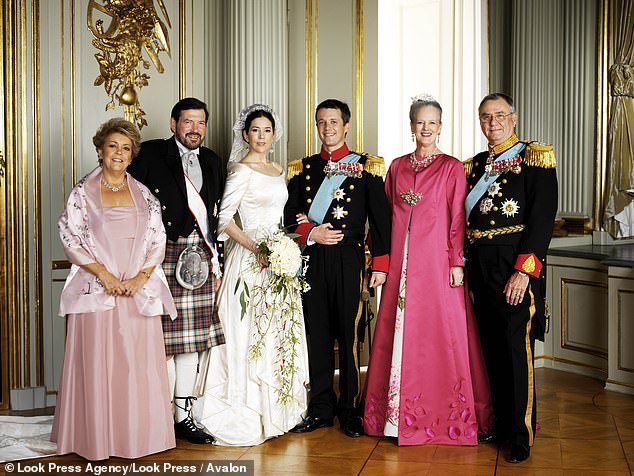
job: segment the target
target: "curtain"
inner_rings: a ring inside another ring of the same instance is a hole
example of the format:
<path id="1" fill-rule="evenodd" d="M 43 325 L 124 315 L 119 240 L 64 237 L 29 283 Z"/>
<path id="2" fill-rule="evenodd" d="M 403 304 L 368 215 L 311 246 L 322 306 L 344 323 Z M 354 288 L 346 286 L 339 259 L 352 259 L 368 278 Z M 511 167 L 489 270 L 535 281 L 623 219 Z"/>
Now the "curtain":
<path id="1" fill-rule="evenodd" d="M 613 53 L 614 63 L 610 66 L 609 75 L 611 98 L 608 137 L 608 152 L 606 186 L 606 197 L 604 209 L 604 228 L 615 238 L 634 237 L 634 0 L 611 0 L 612 40 L 610 47 Z"/>

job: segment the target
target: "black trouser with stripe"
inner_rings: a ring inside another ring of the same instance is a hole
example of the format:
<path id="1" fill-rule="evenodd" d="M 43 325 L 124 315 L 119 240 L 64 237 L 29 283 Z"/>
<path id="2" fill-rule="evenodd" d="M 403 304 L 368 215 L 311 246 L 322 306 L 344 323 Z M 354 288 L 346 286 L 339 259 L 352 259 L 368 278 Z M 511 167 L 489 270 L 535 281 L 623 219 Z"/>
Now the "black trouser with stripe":
<path id="1" fill-rule="evenodd" d="M 517 443 L 527 446 L 532 446 L 535 432 L 536 418 L 536 404 L 534 374 L 534 351 L 535 333 L 533 327 L 537 299 L 541 297 L 536 295 L 536 280 L 531 278 L 522 303 L 515 306 L 507 305 L 503 291 L 508 278 L 512 275 L 516 256 L 514 246 L 510 245 L 492 246 L 488 245 L 470 247 L 467 268 L 469 285 L 474 297 L 474 306 L 492 391 L 492 401 L 496 418 L 495 431 L 512 443 Z"/>
<path id="2" fill-rule="evenodd" d="M 364 250 L 361 243 L 347 241 L 343 244 L 330 246 L 315 244 L 306 248 L 305 254 L 309 256 L 307 279 L 311 289 L 303 296 L 303 308 L 308 336 L 311 396 L 309 406 L 309 415 L 321 418 L 332 418 L 338 414 L 341 420 L 358 414 L 358 407 L 360 394 L 357 327 L 361 313 L 360 298 L 364 260 Z M 335 365 L 334 350 L 334 340 L 338 340 L 339 371 L 339 386 L 340 396 L 338 405 L 333 387 Z"/>

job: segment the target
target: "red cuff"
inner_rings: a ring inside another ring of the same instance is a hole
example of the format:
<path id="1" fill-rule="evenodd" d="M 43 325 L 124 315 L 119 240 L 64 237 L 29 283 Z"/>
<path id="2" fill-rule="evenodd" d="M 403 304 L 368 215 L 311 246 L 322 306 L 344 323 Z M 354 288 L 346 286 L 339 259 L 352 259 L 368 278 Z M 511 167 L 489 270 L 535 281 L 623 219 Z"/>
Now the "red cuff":
<path id="1" fill-rule="evenodd" d="M 389 254 L 378 256 L 373 257 L 372 266 L 372 271 L 376 271 L 381 272 L 388 273 L 389 269 Z"/>
<path id="2" fill-rule="evenodd" d="M 535 254 L 531 253 L 529 254 L 520 254 L 517 258 L 516 263 L 514 267 L 516 270 L 521 271 L 531 276 L 538 278 L 543 265 L 541 261 L 537 258 Z"/>
<path id="3" fill-rule="evenodd" d="M 310 223 L 302 223 L 297 226 L 295 230 L 295 233 L 299 234 L 301 236 L 297 239 L 302 245 L 306 245 L 307 243 L 308 236 L 310 232 L 315 226 L 314 224 Z"/>

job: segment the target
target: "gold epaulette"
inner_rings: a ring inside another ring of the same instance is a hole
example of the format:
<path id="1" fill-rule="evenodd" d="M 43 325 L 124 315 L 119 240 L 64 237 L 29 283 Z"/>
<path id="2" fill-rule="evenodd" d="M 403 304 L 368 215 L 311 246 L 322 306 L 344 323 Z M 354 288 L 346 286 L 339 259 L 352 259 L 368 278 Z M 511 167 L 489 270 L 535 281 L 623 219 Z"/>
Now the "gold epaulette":
<path id="1" fill-rule="evenodd" d="M 472 157 L 463 161 L 463 165 L 466 177 L 467 175 L 468 177 L 471 173 L 473 168 L 473 157 Z"/>
<path id="2" fill-rule="evenodd" d="M 530 142 L 527 147 L 524 158 L 525 164 L 536 167 L 547 168 L 556 168 L 556 160 L 552 144 L 546 144 L 538 142 Z"/>
<path id="3" fill-rule="evenodd" d="M 364 165 L 364 169 L 369 173 L 373 175 L 378 176 L 385 177 L 386 173 L 386 168 L 384 158 L 367 154 L 362 154 L 367 157 Z"/>
<path id="4" fill-rule="evenodd" d="M 299 174 L 303 171 L 303 159 L 298 159 L 287 164 L 287 179 L 290 180 L 295 176 Z"/>

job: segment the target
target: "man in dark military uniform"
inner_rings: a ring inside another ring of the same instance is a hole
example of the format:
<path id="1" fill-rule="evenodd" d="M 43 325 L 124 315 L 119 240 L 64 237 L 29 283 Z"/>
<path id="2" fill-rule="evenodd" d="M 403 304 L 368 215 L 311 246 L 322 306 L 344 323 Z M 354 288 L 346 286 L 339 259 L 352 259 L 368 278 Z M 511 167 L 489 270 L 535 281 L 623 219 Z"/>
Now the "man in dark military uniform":
<path id="1" fill-rule="evenodd" d="M 307 279 L 312 289 L 304 295 L 303 306 L 308 335 L 311 396 L 307 418 L 291 431 L 302 433 L 333 425 L 333 418 L 338 415 L 341 427 L 347 436 L 356 437 L 362 435 L 362 424 L 358 411 L 360 394 L 358 328 L 362 310 L 360 299 L 365 267 L 364 249 L 366 222 L 369 221 L 369 246 L 374 257 L 369 285 L 376 288 L 385 282 L 389 264 L 390 212 L 382 177 L 385 173 L 384 159 L 351 152 L 344 141 L 349 128 L 350 110 L 346 104 L 333 98 L 320 103 L 316 112 L 316 123 L 322 146 L 320 153 L 288 164 L 289 196 L 284 212 L 284 225 L 294 227 L 302 243 L 307 245 L 304 252 L 309 258 Z M 340 396 L 338 404 L 333 387 L 334 369 L 334 339 L 338 342 Z"/>
<path id="2" fill-rule="evenodd" d="M 542 340 L 547 329 L 547 314 L 545 302 L 546 257 L 557 209 L 557 182 L 553 146 L 519 141 L 515 133 L 517 118 L 512 99 L 507 95 L 496 93 L 484 97 L 478 109 L 481 128 L 489 143 L 488 150 L 477 155 L 465 163 L 469 193 L 466 200 L 468 251 L 467 272 L 492 390 L 493 405 L 496 414 L 495 439 L 510 442 L 509 462 L 518 463 L 528 458 L 535 434 L 536 416 L 535 385 L 533 367 L 535 338 Z"/>

